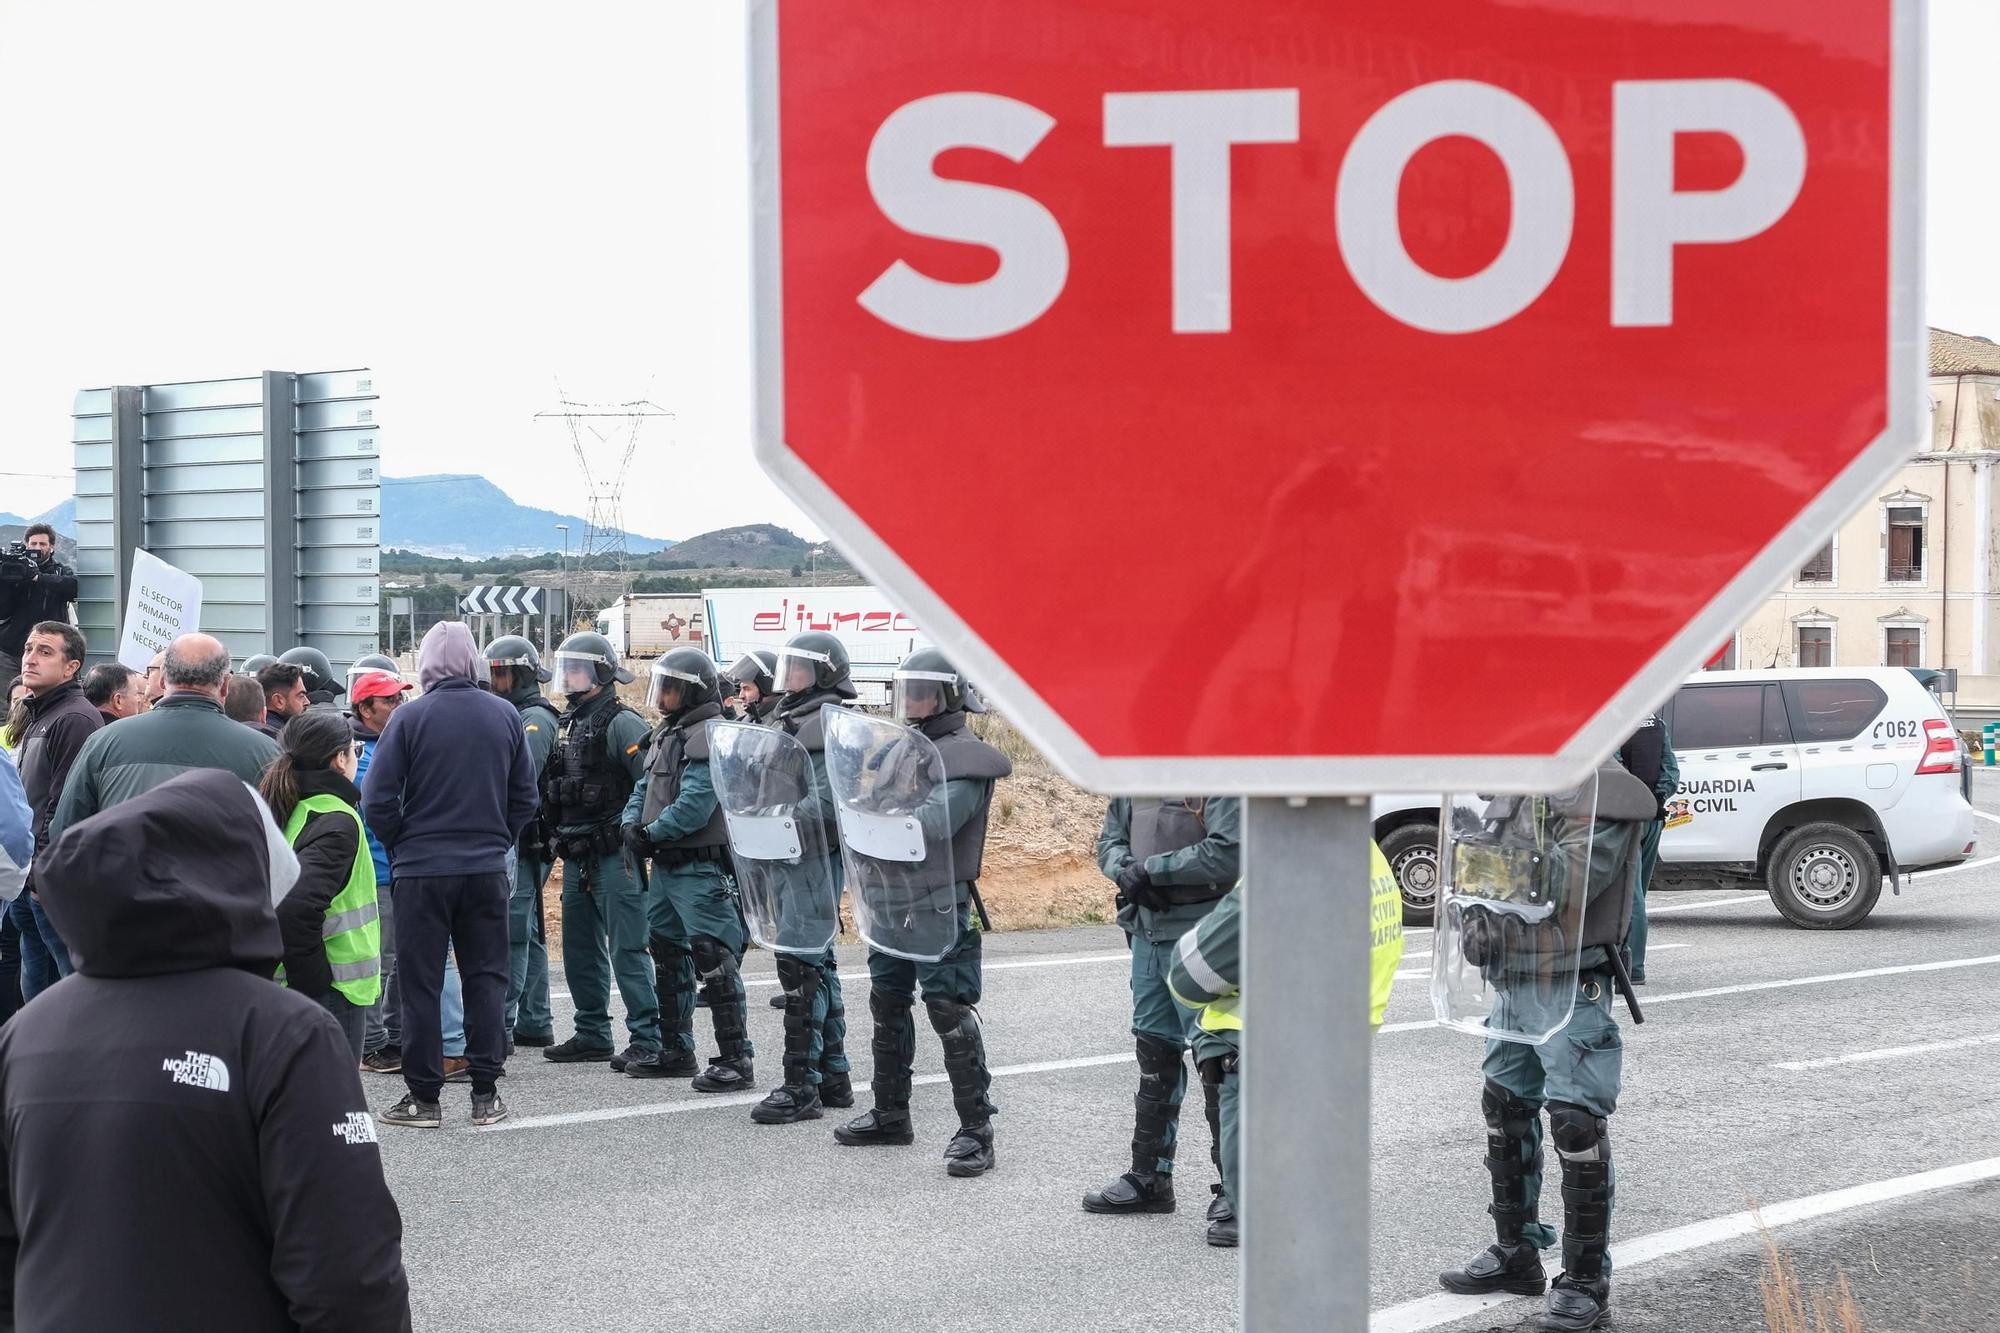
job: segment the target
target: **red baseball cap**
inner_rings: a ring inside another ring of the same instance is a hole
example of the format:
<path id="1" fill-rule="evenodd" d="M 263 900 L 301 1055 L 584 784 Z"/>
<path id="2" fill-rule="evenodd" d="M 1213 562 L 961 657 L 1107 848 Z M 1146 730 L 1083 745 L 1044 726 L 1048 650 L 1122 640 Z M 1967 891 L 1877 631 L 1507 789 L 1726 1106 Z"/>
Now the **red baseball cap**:
<path id="1" fill-rule="evenodd" d="M 350 691 L 350 702 L 354 704 L 373 698 L 394 697 L 412 689 L 409 683 L 386 671 L 370 670 L 357 677 Z"/>

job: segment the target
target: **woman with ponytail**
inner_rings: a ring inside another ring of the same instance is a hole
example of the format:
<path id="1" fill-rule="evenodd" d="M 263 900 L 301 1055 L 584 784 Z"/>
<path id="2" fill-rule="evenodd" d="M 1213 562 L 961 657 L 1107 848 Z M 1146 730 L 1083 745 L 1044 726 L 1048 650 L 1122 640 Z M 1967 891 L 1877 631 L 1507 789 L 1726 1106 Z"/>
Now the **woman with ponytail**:
<path id="1" fill-rule="evenodd" d="M 353 782 L 359 750 L 341 714 L 315 711 L 295 716 L 278 736 L 281 752 L 264 773 L 258 787 L 299 859 L 300 877 L 277 911 L 284 949 L 278 980 L 321 1003 L 339 1022 L 359 1066 L 366 1010 L 380 997 L 382 979 L 376 879 L 359 812 L 362 797 Z"/>

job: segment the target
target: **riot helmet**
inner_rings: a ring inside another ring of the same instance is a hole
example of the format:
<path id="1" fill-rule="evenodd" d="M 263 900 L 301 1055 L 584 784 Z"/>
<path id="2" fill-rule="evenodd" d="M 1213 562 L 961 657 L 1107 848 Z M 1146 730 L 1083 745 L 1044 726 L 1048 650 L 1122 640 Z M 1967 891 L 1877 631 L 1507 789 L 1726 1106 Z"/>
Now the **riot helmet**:
<path id="1" fill-rule="evenodd" d="M 619 683 L 631 683 L 634 678 L 631 672 L 620 665 L 617 652 L 605 636 L 593 631 L 581 631 L 566 637 L 554 655 L 553 674 L 560 690 L 573 699 L 601 687 Z"/>
<path id="2" fill-rule="evenodd" d="M 348 666 L 345 676 L 346 693 L 351 697 L 354 685 L 359 676 L 370 671 L 386 672 L 400 680 L 402 676 L 400 666 L 392 659 L 380 653 L 364 655 L 358 658 Z"/>
<path id="3" fill-rule="evenodd" d="M 892 713 L 896 721 L 911 725 L 959 711 L 984 712 L 985 708 L 977 694 L 941 651 L 932 646 L 915 651 L 901 662 L 892 675 Z"/>
<path id="4" fill-rule="evenodd" d="M 300 646 L 281 654 L 277 660 L 300 667 L 305 674 L 308 695 L 332 696 L 345 693 L 345 685 L 335 675 L 330 661 L 324 652 L 314 647 Z"/>
<path id="5" fill-rule="evenodd" d="M 254 677 L 265 668 L 277 662 L 279 658 L 269 654 L 256 654 L 246 659 L 235 668 L 234 675 Z"/>
<path id="6" fill-rule="evenodd" d="M 682 646 L 672 650 L 657 660 L 651 670 L 648 700 L 663 713 L 670 715 L 714 701 L 718 698 L 718 679 L 713 662 L 703 650 Z M 674 708 L 668 709 L 659 702 L 662 690 L 678 688 L 679 700 Z"/>
<path id="7" fill-rule="evenodd" d="M 539 654 L 531 641 L 521 635 L 505 635 L 497 638 L 484 649 L 483 657 L 490 668 L 513 668 L 515 690 L 520 690 L 530 679 L 537 683 L 548 683 L 553 673 L 542 666 Z"/>
<path id="8" fill-rule="evenodd" d="M 772 673 L 775 690 L 783 695 L 796 696 L 819 690 L 832 690 L 848 698 L 856 697 L 851 683 L 849 657 L 845 646 L 833 633 L 809 631 L 792 636 L 776 653 Z"/>
<path id="9" fill-rule="evenodd" d="M 746 685 L 755 685 L 761 698 L 768 698 L 776 693 L 773 674 L 777 656 L 772 650 L 759 648 L 745 653 L 729 668 L 725 678 L 739 690 Z"/>

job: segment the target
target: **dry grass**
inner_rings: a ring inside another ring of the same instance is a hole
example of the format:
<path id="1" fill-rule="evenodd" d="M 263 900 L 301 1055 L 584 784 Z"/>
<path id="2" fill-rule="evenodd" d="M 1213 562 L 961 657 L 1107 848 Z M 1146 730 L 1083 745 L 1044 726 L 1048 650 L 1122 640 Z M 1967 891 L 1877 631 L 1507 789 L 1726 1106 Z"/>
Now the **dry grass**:
<path id="1" fill-rule="evenodd" d="M 1769 1333 L 1865 1333 L 1846 1273 L 1837 1269 L 1834 1286 L 1810 1289 L 1799 1274 L 1792 1258 L 1778 1247 L 1770 1231 L 1758 1223 L 1767 1255 L 1759 1286 Z"/>

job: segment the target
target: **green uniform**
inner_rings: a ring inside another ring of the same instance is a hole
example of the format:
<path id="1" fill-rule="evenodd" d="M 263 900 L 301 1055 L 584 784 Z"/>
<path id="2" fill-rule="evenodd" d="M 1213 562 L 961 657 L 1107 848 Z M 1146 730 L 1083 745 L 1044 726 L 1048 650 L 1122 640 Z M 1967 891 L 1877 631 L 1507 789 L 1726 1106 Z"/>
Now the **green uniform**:
<path id="1" fill-rule="evenodd" d="M 647 1051 L 660 1049 L 659 1007 L 648 943 L 648 921 L 644 890 L 619 846 L 618 821 L 627 794 L 643 773 L 649 727 L 637 713 L 618 706 L 610 687 L 564 716 L 563 735 L 544 787 L 590 793 L 610 785 L 601 802 L 556 800 L 557 842 L 565 865 L 562 898 L 565 973 L 574 1002 L 577 1036 L 592 1046 L 610 1046 L 609 987 L 614 978 L 626 1008 L 626 1024 L 632 1045 Z M 579 752 L 589 748 L 574 742 L 581 723 L 601 736 L 598 756 Z M 615 716 L 601 717 L 596 710 L 614 710 Z"/>
<path id="2" fill-rule="evenodd" d="M 693 1020 L 697 982 L 707 991 L 720 1045 L 728 1046 L 727 1059 L 748 1058 L 755 1052 L 739 1024 L 745 991 L 736 966 L 748 942 L 727 869 L 727 835 L 710 774 L 705 723 L 720 714 L 719 704 L 709 703 L 666 719 L 653 737 L 647 766 L 623 810 L 623 825 L 640 827 L 654 846 L 648 914 L 664 1045 L 669 1052 L 694 1053 Z"/>
<path id="3" fill-rule="evenodd" d="M 1171 1176 L 1176 1152 L 1179 1115 L 1188 1077 L 1183 1055 L 1195 1031 L 1196 1009 L 1176 1000 L 1166 980 L 1176 942 L 1207 916 L 1235 884 L 1240 868 L 1241 800 L 1228 797 L 1137 799 L 1120 797 L 1110 800 L 1097 844 L 1097 860 L 1105 876 L 1114 881 L 1135 861 L 1142 863 L 1155 888 L 1167 901 L 1158 909 L 1127 900 L 1120 904 L 1117 920 L 1126 933 L 1131 954 L 1132 1028 L 1141 1078 L 1135 1101 L 1132 1171 L 1139 1176 Z M 1211 1127 L 1211 1160 L 1220 1165 L 1219 1101 L 1214 1085 L 1206 1085 L 1204 1108 Z"/>
<path id="4" fill-rule="evenodd" d="M 509 909 L 509 982 L 506 1011 L 507 1031 L 552 1036 L 553 1022 L 549 999 L 548 962 L 541 908 L 543 888 L 552 868 L 532 834 L 543 826 L 539 816 L 516 851 Z M 557 742 L 560 723 L 554 704 L 545 698 L 537 687 L 531 686 L 510 698 L 520 711 L 529 754 L 538 775 L 545 772 Z"/>
<path id="5" fill-rule="evenodd" d="M 1225 1194 L 1233 1210 L 1238 1206 L 1241 1074 L 1242 889 L 1237 888 L 1177 944 L 1169 970 L 1169 984 L 1178 1001 L 1200 1008 L 1194 1055 L 1205 1079 L 1219 1083 L 1221 1165 Z M 1378 847 L 1371 843 L 1370 894 L 1370 939 L 1371 1025 L 1380 1028 L 1404 948 L 1401 898 L 1392 869 Z"/>

